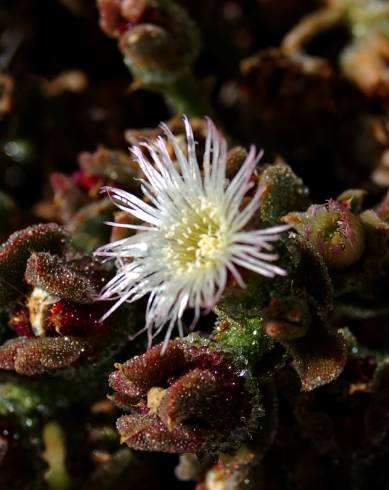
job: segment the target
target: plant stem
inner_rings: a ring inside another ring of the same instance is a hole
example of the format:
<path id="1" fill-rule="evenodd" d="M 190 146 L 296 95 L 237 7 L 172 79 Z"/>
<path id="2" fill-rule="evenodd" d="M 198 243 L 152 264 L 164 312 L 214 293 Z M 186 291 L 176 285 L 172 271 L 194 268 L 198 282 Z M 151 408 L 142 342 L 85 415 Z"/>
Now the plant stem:
<path id="1" fill-rule="evenodd" d="M 177 112 L 185 114 L 190 117 L 198 117 L 207 115 L 213 117 L 213 112 L 208 99 L 202 91 L 192 74 L 188 73 L 177 79 L 177 81 L 165 86 L 161 91 L 165 96 L 168 102 L 175 110 Z"/>

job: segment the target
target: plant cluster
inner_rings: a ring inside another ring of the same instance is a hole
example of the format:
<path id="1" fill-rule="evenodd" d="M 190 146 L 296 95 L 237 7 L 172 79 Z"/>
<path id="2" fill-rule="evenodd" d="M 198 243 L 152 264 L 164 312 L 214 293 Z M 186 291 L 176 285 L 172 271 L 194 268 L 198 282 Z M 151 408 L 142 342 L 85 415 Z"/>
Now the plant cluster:
<path id="1" fill-rule="evenodd" d="M 389 190 L 389 73 L 389 4 L 383 0 L 252 0 L 248 1 L 130 0 L 60 0 L 41 3 L 16 1 L 0 7 L 1 48 L 0 63 L 0 357 L 0 488 L 6 490 L 109 490 L 194 488 L 198 490 L 329 489 L 342 485 L 346 489 L 387 488 L 389 445 Z M 70 40 L 40 21 L 50 16 L 75 28 Z M 57 49 L 58 60 L 43 61 L 47 49 L 39 43 L 39 33 Z"/>

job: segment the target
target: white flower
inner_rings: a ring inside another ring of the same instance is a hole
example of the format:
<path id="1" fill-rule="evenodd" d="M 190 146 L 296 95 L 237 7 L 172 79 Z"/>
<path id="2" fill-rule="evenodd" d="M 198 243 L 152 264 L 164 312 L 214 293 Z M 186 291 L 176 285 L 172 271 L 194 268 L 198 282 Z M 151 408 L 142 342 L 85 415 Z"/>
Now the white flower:
<path id="1" fill-rule="evenodd" d="M 219 299 L 226 285 L 229 271 L 240 286 L 246 287 L 238 269 L 244 268 L 271 278 L 277 274 L 284 275 L 285 271 L 272 263 L 279 257 L 271 252 L 271 245 L 288 226 L 281 226 L 246 232 L 245 227 L 259 206 L 261 191 L 260 187 L 242 210 L 242 200 L 253 184 L 251 178 L 260 157 L 253 146 L 241 167 L 230 183 L 225 179 L 227 147 L 225 140 L 217 131 L 211 121 L 208 121 L 208 131 L 201 170 L 196 158 L 194 137 L 189 121 L 184 118 L 187 141 L 187 157 L 183 152 L 177 140 L 166 125 L 161 125 L 174 151 L 178 166 L 173 162 L 162 137 L 149 144 L 144 143 L 151 157 L 150 162 L 139 147 L 133 147 L 132 151 L 145 177 L 142 181 L 142 190 L 147 202 L 123 190 L 108 187 L 104 188 L 119 208 L 142 221 L 142 225 L 121 225 L 138 231 L 134 236 L 101 247 L 94 253 L 101 256 L 115 259 L 118 270 L 116 276 L 106 284 L 99 296 L 100 300 L 117 300 L 112 308 L 106 313 L 105 318 L 124 302 L 133 302 L 149 294 L 146 312 L 146 325 L 144 330 L 148 331 L 149 345 L 166 324 L 165 346 L 176 324 L 183 335 L 182 316 L 187 307 L 193 308 L 196 322 L 202 308 L 210 309 Z"/>

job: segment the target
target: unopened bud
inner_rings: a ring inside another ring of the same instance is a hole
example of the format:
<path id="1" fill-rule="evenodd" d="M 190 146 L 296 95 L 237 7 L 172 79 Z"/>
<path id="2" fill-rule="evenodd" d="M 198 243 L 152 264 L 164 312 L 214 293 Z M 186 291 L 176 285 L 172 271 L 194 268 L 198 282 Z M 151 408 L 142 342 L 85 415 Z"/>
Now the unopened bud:
<path id="1" fill-rule="evenodd" d="M 324 204 L 310 206 L 305 213 L 290 213 L 283 218 L 284 221 L 290 224 L 307 240 L 313 244 L 320 253 L 329 268 L 336 269 L 342 269 L 351 265 L 358 261 L 361 257 L 363 253 L 365 245 L 365 237 L 362 223 L 359 217 L 353 214 L 346 203 L 339 203 L 335 201 L 329 201 Z"/>

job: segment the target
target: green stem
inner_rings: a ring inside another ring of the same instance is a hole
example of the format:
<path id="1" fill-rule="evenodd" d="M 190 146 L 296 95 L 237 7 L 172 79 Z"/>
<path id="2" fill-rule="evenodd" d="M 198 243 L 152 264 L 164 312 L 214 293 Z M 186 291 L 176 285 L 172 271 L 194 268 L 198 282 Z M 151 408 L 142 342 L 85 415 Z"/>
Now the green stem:
<path id="1" fill-rule="evenodd" d="M 176 112 L 183 113 L 190 117 L 199 117 L 207 115 L 213 117 L 213 112 L 208 99 L 202 91 L 192 74 L 189 73 L 181 77 L 171 84 L 163 87 L 160 90 L 166 98 L 168 103 L 173 107 Z"/>

